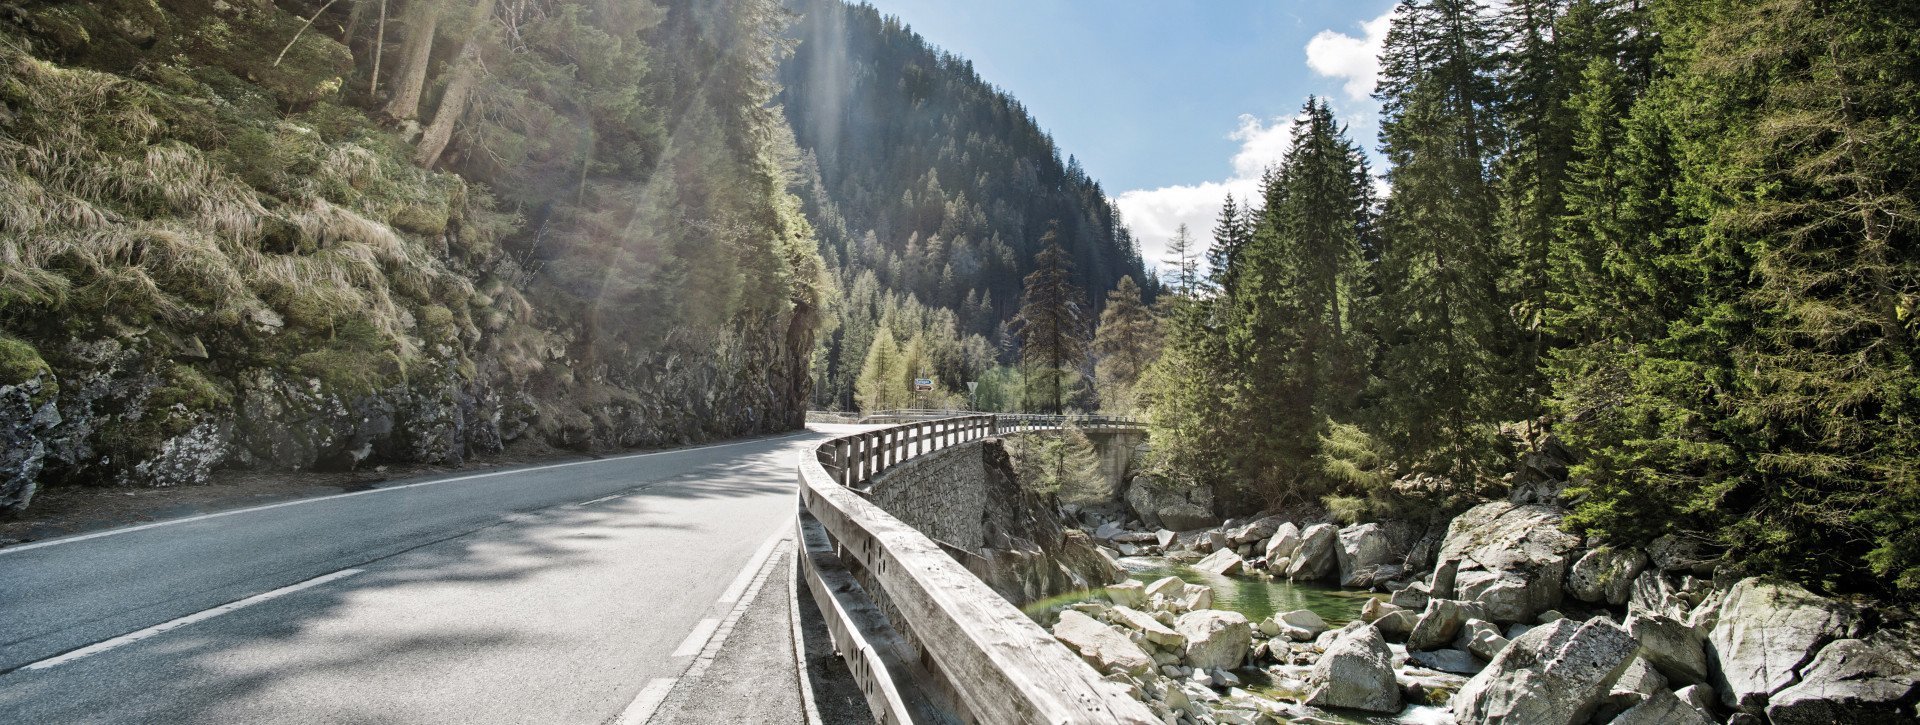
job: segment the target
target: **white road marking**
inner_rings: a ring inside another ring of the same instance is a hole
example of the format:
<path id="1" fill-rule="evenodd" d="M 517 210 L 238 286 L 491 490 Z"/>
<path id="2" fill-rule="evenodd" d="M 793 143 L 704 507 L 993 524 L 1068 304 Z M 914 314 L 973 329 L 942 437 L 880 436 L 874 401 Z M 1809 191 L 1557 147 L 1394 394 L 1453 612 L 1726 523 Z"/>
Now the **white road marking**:
<path id="1" fill-rule="evenodd" d="M 788 532 L 781 528 L 776 528 L 772 535 L 757 549 L 749 561 L 719 598 L 718 602 L 722 604 L 732 603 L 738 600 L 772 553 L 779 542 L 788 536 Z"/>
<path id="2" fill-rule="evenodd" d="M 673 653 L 672 656 L 678 657 L 698 655 L 721 622 L 716 618 L 707 618 L 699 621 L 688 635 Z"/>
<path id="3" fill-rule="evenodd" d="M 603 502 L 623 497 L 628 492 L 622 492 L 570 505 L 574 508 L 584 507 Z"/>
<path id="4" fill-rule="evenodd" d="M 31 670 L 45 669 L 93 655 L 156 636 L 175 629 L 189 625 L 283 596 L 361 573 L 362 569 L 345 569 L 182 617 L 94 644 L 27 665 L 22 669 Z"/>
<path id="5" fill-rule="evenodd" d="M 338 499 L 396 491 L 427 486 L 592 464 L 621 461 L 644 457 L 691 452 L 710 449 L 778 441 L 808 435 L 811 430 L 784 436 L 601 458 L 487 472 L 401 485 L 297 500 L 175 519 L 0 548 L 0 556 L 46 547 L 77 542 L 160 527 Z"/>
<path id="6" fill-rule="evenodd" d="M 642 725 L 648 721 L 670 692 L 677 678 L 656 678 L 643 687 L 636 697 L 623 711 L 617 720 L 617 725 Z"/>

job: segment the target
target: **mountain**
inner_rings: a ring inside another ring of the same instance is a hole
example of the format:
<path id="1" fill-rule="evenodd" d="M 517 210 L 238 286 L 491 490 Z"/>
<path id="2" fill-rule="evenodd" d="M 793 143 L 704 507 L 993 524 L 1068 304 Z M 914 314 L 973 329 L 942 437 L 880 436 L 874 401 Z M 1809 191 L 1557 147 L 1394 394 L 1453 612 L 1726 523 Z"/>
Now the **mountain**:
<path id="1" fill-rule="evenodd" d="M 0 7 L 0 365 L 0 512 L 23 508 L 41 484 L 167 485 L 205 481 L 216 469 L 343 469 L 378 461 L 449 463 L 505 448 L 582 450 L 660 444 L 800 426 L 811 383 L 806 372 L 827 279 L 785 171 L 796 156 L 772 99 L 785 14 L 770 0 L 672 0 L 658 3 L 462 0 L 355 2 L 232 0 L 28 2 Z"/>
<path id="2" fill-rule="evenodd" d="M 851 408 L 854 384 L 878 326 L 884 322 L 903 346 L 919 336 L 929 349 L 927 367 L 945 392 L 980 377 L 1005 354 L 1005 324 L 1018 310 L 1023 278 L 1033 270 L 1043 235 L 1053 228 L 1073 267 L 1073 280 L 1096 309 L 1122 276 L 1146 280 L 1139 252 L 1103 190 L 1071 157 L 1064 160 L 1053 140 L 1019 102 L 981 78 L 969 61 L 934 47 L 896 18 L 884 16 L 872 6 L 831 0 L 788 0 L 786 7 L 799 16 L 789 32 L 797 48 L 780 69 L 780 95 L 800 149 L 799 191 L 841 293 L 816 354 L 816 404 Z"/>

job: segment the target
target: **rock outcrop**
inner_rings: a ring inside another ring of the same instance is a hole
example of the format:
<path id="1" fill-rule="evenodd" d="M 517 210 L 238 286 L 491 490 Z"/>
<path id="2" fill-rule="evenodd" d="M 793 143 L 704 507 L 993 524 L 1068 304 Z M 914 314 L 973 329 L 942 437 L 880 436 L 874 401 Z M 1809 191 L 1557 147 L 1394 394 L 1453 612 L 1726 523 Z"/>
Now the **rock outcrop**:
<path id="1" fill-rule="evenodd" d="M 1209 489 L 1199 486 L 1183 487 L 1156 476 L 1140 475 L 1131 480 L 1124 495 L 1125 501 L 1136 517 L 1150 526 L 1179 531 L 1187 531 L 1217 525 L 1221 521 L 1213 512 L 1213 497 Z"/>
<path id="2" fill-rule="evenodd" d="M 1839 639 L 1825 646 L 1800 673 L 1800 681 L 1771 695 L 1765 711 L 1773 725 L 1822 725 L 1830 723 L 1873 725 L 1920 722 L 1915 703 L 1920 703 L 1920 645 L 1912 634 L 1883 631 L 1863 639 Z"/>
<path id="3" fill-rule="evenodd" d="M 1288 578 L 1297 581 L 1320 581 L 1330 578 L 1336 573 L 1338 565 L 1336 550 L 1339 538 L 1338 529 L 1329 524 L 1316 524 L 1302 532 L 1302 540 L 1291 560 L 1287 573 Z"/>
<path id="4" fill-rule="evenodd" d="M 1452 699 L 1452 711 L 1460 723 L 1525 723 L 1529 725 L 1575 725 L 1586 722 L 1633 659 L 1636 645 L 1626 631 L 1602 617 L 1583 623 L 1565 619 L 1537 627 L 1515 639 L 1482 672 L 1470 679 Z"/>
<path id="5" fill-rule="evenodd" d="M 1497 502 L 1474 507 L 1453 520 L 1437 558 L 1438 563 L 1431 586 L 1434 597 L 1474 601 L 1488 608 L 1489 618 L 1503 623 L 1531 621 L 1536 614 L 1559 606 L 1571 553 L 1579 547 L 1580 539 L 1561 530 L 1562 509 L 1539 504 L 1519 505 Z"/>
<path id="6" fill-rule="evenodd" d="M 1379 632 L 1371 626 L 1361 626 L 1339 636 L 1315 664 L 1308 679 L 1311 689 L 1306 700 L 1307 704 L 1319 707 L 1339 708 L 1396 714 L 1402 707 L 1401 696 L 1392 665 L 1391 651 Z"/>
<path id="7" fill-rule="evenodd" d="M 1708 634 L 1708 656 L 1714 687 L 1727 707 L 1758 714 L 1766 708 L 1771 695 L 1796 682 L 1797 672 L 1828 642 L 1854 635 L 1859 627 L 1855 614 L 1840 605 L 1794 584 L 1751 577 L 1735 584 L 1719 602 L 1717 622 Z"/>

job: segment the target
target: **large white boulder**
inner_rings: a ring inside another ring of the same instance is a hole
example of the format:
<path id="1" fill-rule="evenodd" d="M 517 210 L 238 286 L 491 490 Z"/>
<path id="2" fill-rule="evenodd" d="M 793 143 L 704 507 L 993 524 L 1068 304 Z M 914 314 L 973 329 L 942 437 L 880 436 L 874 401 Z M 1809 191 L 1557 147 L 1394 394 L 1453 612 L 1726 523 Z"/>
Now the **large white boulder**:
<path id="1" fill-rule="evenodd" d="M 1337 570 L 1338 529 L 1330 524 L 1317 524 L 1306 529 L 1302 534 L 1302 540 L 1289 565 L 1287 576 L 1294 581 L 1320 581 L 1332 577 Z"/>
<path id="2" fill-rule="evenodd" d="M 1240 573 L 1245 565 L 1243 559 L 1232 549 L 1223 548 L 1215 551 L 1192 565 L 1194 569 L 1220 575 L 1230 575 Z"/>
<path id="3" fill-rule="evenodd" d="M 1369 586 L 1374 582 L 1376 573 L 1383 567 L 1391 565 L 1396 566 L 1401 557 L 1394 552 L 1390 536 L 1385 528 L 1375 522 L 1346 527 L 1338 531 L 1338 545 L 1335 551 L 1337 560 L 1340 585 L 1345 586 Z"/>
<path id="4" fill-rule="evenodd" d="M 1494 502 L 1474 507 L 1452 520 L 1439 553 L 1431 589 L 1433 597 L 1479 601 L 1500 612 L 1493 619 L 1503 622 L 1530 621 L 1538 613 L 1560 606 L 1567 569 L 1581 539 L 1560 529 L 1564 511 L 1556 506 Z"/>
<path id="5" fill-rule="evenodd" d="M 1766 708 L 1770 695 L 1796 682 L 1796 671 L 1830 641 L 1854 635 L 1858 626 L 1856 615 L 1837 603 L 1788 582 L 1751 578 L 1736 583 L 1718 603 L 1717 621 L 1707 636 L 1709 665 L 1715 688 L 1726 706 L 1756 714 Z"/>
<path id="6" fill-rule="evenodd" d="M 1301 530 L 1291 522 L 1281 522 L 1268 540 L 1265 550 L 1265 558 L 1270 562 L 1292 557 L 1301 543 Z"/>
<path id="7" fill-rule="evenodd" d="M 1566 586 L 1569 594 L 1582 601 L 1620 606 L 1626 604 L 1633 589 L 1634 580 L 1647 565 L 1648 559 L 1645 553 L 1636 548 L 1599 547 L 1591 550 L 1574 562 L 1569 570 Z"/>
<path id="8" fill-rule="evenodd" d="M 1160 646 L 1176 650 L 1183 648 L 1186 642 L 1184 637 L 1149 614 L 1124 606 L 1115 606 L 1111 613 L 1112 620 L 1117 624 L 1140 632 L 1144 639 Z"/>
<path id="9" fill-rule="evenodd" d="M 1279 526 L 1286 521 L 1283 517 L 1276 516 L 1269 516 L 1254 520 L 1233 528 L 1227 532 L 1228 538 L 1236 545 L 1253 543 L 1266 539 L 1275 534 Z"/>
<path id="10" fill-rule="evenodd" d="M 1080 612 L 1067 610 L 1061 612 L 1060 619 L 1052 631 L 1055 637 L 1076 651 L 1090 664 L 1103 673 L 1121 672 L 1134 675 L 1144 674 L 1152 668 L 1154 660 L 1124 634 Z"/>
<path id="11" fill-rule="evenodd" d="M 1402 708 L 1401 693 L 1396 681 L 1390 648 L 1377 630 L 1370 626 L 1363 626 L 1340 635 L 1315 664 L 1308 680 L 1310 688 L 1306 703 L 1318 707 L 1339 708 L 1396 714 Z"/>
<path id="12" fill-rule="evenodd" d="M 1917 722 L 1915 699 L 1920 696 L 1920 648 L 1910 634 L 1900 637 L 1889 631 L 1862 639 L 1841 639 L 1827 645 L 1801 672 L 1801 681 L 1771 695 L 1766 712 L 1773 725 L 1814 725 L 1828 723 L 1880 724 Z"/>
<path id="13" fill-rule="evenodd" d="M 1214 610 L 1198 610 L 1180 616 L 1174 628 L 1186 641 L 1184 655 L 1187 665 L 1199 669 L 1232 669 L 1238 667 L 1248 653 L 1252 639 L 1252 628 L 1245 616 L 1237 612 Z"/>
<path id="14" fill-rule="evenodd" d="M 1490 723 L 1541 725 L 1574 725 L 1586 722 L 1633 659 L 1637 646 L 1627 632 L 1604 618 L 1598 617 L 1583 623 L 1565 619 L 1537 627 L 1513 640 L 1485 669 L 1468 681 L 1451 700 L 1453 714 L 1462 725 Z"/>
<path id="15" fill-rule="evenodd" d="M 1489 616 L 1484 608 L 1474 603 L 1443 599 L 1431 599 L 1417 620 L 1408 636 L 1407 649 L 1417 651 L 1442 647 L 1452 642 L 1469 619 L 1488 620 Z"/>
<path id="16" fill-rule="evenodd" d="M 1707 683 L 1708 669 L 1705 649 L 1701 636 L 1691 626 L 1667 616 L 1651 613 L 1630 615 L 1625 626 L 1641 645 L 1643 655 L 1653 666 L 1670 679 L 1683 685 Z"/>

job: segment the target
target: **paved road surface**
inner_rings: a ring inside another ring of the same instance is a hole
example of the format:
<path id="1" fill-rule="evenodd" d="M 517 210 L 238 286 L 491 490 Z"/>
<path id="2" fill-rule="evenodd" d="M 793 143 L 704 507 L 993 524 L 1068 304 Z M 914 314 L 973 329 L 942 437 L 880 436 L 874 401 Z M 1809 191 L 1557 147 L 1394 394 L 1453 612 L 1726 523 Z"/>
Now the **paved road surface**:
<path id="1" fill-rule="evenodd" d="M 662 716 L 685 710 L 686 688 L 671 687 L 683 674 L 729 658 L 706 646 L 736 627 L 767 631 L 770 615 L 747 613 L 784 604 L 794 484 L 797 455 L 836 426 L 790 436 L 474 475 L 398 482 L 385 488 L 0 549 L 0 711 L 7 722 L 617 723 L 667 707 Z M 772 690 L 793 687 L 791 676 L 767 680 Z"/>

